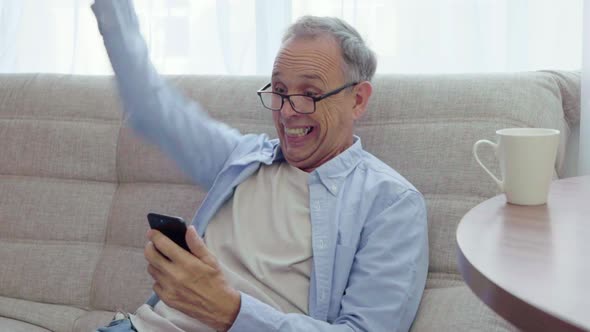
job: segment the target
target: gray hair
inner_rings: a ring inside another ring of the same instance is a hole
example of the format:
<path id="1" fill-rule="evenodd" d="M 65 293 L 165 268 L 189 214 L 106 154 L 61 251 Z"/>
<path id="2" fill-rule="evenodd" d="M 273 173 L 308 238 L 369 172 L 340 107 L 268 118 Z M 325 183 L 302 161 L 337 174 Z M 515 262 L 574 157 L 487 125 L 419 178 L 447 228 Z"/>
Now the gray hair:
<path id="1" fill-rule="evenodd" d="M 287 29 L 282 39 L 283 43 L 289 39 L 301 37 L 314 38 L 321 35 L 327 34 L 333 37 L 340 44 L 342 57 L 344 61 L 344 66 L 343 71 L 345 78 L 351 82 L 370 81 L 373 77 L 376 69 L 377 63 L 376 55 L 366 44 L 357 30 L 347 23 L 339 18 L 332 17 L 302 16 Z"/>

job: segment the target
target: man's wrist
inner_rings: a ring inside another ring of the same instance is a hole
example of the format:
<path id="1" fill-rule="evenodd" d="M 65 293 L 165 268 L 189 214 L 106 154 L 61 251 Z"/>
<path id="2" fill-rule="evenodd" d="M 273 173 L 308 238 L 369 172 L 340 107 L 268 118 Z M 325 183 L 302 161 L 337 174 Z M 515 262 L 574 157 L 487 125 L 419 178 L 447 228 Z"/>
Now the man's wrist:
<path id="1" fill-rule="evenodd" d="M 241 293 L 232 288 L 230 298 L 233 299 L 229 302 L 232 304 L 228 307 L 232 308 L 228 312 L 227 317 L 224 321 L 223 327 L 218 331 L 225 332 L 230 330 L 238 316 L 240 311 L 241 305 Z"/>

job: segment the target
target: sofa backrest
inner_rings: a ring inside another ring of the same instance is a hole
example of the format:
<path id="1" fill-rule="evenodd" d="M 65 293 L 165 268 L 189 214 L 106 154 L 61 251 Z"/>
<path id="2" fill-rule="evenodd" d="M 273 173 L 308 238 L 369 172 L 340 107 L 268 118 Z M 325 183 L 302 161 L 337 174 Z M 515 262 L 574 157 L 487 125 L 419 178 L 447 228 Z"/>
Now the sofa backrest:
<path id="1" fill-rule="evenodd" d="M 107 311 L 121 309 L 132 311 L 151 294 L 151 282 L 143 255 L 147 224 L 145 216 L 150 211 L 178 215 L 190 221 L 204 195 L 164 155 L 134 135 L 123 123 L 114 80 L 110 77 L 18 74 L 1 74 L 0 79 L 0 258 L 0 296 Z M 559 129 L 563 134 L 556 171 L 560 173 L 570 125 L 579 119 L 579 73 L 530 72 L 513 74 L 444 75 L 384 75 L 376 77 L 369 111 L 356 127 L 364 147 L 408 178 L 426 196 L 429 213 L 430 267 L 431 277 L 457 276 L 456 261 L 455 229 L 463 214 L 479 202 L 498 193 L 494 184 L 473 160 L 471 153 L 472 143 L 481 138 L 494 139 L 494 130 L 506 127 L 547 127 Z M 213 116 L 234 126 L 242 132 L 263 132 L 275 137 L 270 111 L 262 109 L 255 91 L 267 82 L 265 77 L 197 76 L 174 76 L 167 79 L 191 97 L 201 102 Z M 495 165 L 492 153 L 484 153 L 484 163 Z"/>

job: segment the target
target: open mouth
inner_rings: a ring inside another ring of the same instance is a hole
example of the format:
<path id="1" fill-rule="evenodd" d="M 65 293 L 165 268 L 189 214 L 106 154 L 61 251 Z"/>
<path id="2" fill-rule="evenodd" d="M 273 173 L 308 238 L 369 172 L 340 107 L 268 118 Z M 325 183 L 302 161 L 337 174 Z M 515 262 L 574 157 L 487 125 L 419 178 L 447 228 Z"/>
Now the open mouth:
<path id="1" fill-rule="evenodd" d="M 311 133 L 312 132 L 314 127 L 310 126 L 308 127 L 289 128 L 285 127 L 284 129 L 286 135 L 292 137 L 302 137 L 307 135 Z"/>

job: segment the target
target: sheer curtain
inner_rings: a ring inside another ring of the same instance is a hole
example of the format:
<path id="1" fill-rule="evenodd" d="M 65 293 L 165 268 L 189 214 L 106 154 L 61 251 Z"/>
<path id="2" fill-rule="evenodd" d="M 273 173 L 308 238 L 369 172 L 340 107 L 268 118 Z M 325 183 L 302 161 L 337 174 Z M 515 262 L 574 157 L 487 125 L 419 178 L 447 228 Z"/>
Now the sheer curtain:
<path id="1" fill-rule="evenodd" d="M 582 106 L 579 133 L 579 146 L 578 167 L 577 174 L 582 175 L 590 175 L 590 4 L 587 0 L 584 5 L 583 52 L 582 88 L 581 95 L 581 108 Z"/>
<path id="2" fill-rule="evenodd" d="M 340 16 L 359 29 L 379 55 L 378 73 L 419 73 L 488 72 L 551 69 L 581 69 L 582 0 L 321 0 L 134 0 L 135 5 L 156 66 L 162 73 L 181 74 L 269 74 L 284 28 L 298 17 L 305 14 Z M 49 72 L 87 74 L 106 74 L 111 73 L 89 5 L 93 0 L 0 0 L 0 72 Z"/>

